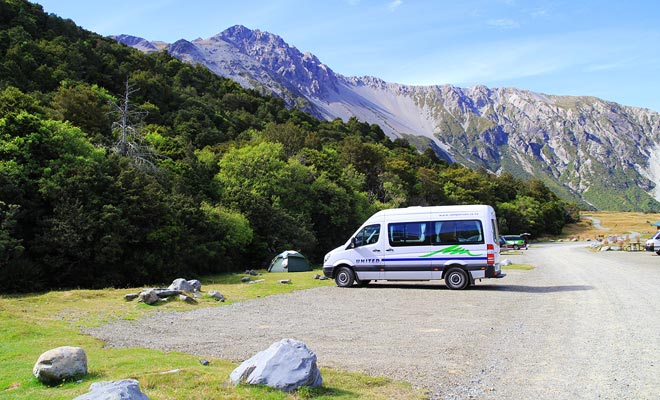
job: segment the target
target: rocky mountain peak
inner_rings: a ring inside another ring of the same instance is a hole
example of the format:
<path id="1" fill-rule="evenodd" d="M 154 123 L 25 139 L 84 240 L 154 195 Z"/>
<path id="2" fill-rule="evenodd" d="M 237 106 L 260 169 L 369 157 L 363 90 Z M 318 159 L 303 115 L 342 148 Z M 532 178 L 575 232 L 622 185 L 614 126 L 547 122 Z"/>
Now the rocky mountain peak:
<path id="1" fill-rule="evenodd" d="M 159 49 L 153 43 L 143 38 L 130 35 L 122 34 L 123 35 L 111 36 L 112 40 L 113 39 L 128 46 L 136 48 L 146 53 L 156 52 Z"/>
<path id="2" fill-rule="evenodd" d="M 336 77 L 333 71 L 321 62 L 317 57 L 310 53 L 303 54 L 295 47 L 289 45 L 279 36 L 258 30 L 252 30 L 241 25 L 236 25 L 215 36 L 214 40 L 222 40 L 233 45 L 242 53 L 254 58 L 263 66 L 274 73 L 286 82 L 286 86 L 305 95 L 318 95 L 325 90 L 336 90 Z"/>

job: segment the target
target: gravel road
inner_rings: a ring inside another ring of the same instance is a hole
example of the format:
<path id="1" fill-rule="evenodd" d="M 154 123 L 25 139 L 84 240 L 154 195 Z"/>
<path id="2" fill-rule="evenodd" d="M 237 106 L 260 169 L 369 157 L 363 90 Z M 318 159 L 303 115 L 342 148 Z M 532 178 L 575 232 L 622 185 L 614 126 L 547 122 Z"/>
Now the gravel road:
<path id="1" fill-rule="evenodd" d="M 183 312 L 163 313 L 136 321 L 120 321 L 88 331 L 93 335 L 107 341 L 109 346 L 164 349 L 241 361 L 281 339 L 289 337 L 304 341 L 318 356 L 319 365 L 386 376 L 425 388 L 432 399 L 660 399 L 660 257 L 650 252 L 590 252 L 583 244 L 567 244 L 539 244 L 518 255 L 504 256 L 514 262 L 536 265 L 532 271 L 509 270 L 505 279 L 483 281 L 467 291 L 449 291 L 441 282 L 408 284 L 376 283 L 364 288 L 327 287 L 262 298 L 226 306 Z"/>

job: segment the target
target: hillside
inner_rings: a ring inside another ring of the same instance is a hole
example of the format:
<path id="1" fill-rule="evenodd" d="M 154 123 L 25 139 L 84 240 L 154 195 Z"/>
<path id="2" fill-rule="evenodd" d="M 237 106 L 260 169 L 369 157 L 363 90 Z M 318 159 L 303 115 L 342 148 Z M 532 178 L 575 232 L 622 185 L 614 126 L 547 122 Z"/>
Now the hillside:
<path id="1" fill-rule="evenodd" d="M 78 27 L 72 21 L 45 14 L 40 6 L 21 0 L 0 0 L 0 266 L 0 289 L 15 291 L 36 291 L 52 288 L 121 286 L 170 281 L 175 277 L 191 278 L 210 273 L 238 271 L 264 266 L 276 253 L 294 248 L 318 263 L 327 251 L 345 242 L 367 217 L 379 209 L 405 206 L 479 203 L 492 204 L 498 212 L 500 227 L 504 232 L 558 233 L 575 216 L 576 206 L 567 205 L 538 180 L 523 181 L 506 174 L 499 176 L 442 162 L 431 150 L 420 154 L 404 140 L 390 140 L 379 126 L 354 119 L 326 121 L 287 107 L 280 98 L 263 96 L 202 67 L 186 64 L 163 52 L 143 53 Z M 117 145 L 128 131 L 131 146 L 154 156 L 146 164 Z M 123 105 L 127 108 L 125 130 L 121 130 Z"/>
<path id="2" fill-rule="evenodd" d="M 660 167 L 660 114 L 651 110 L 629 107 L 591 97 L 554 96 L 512 88 L 436 86 L 409 86 L 385 82 L 375 77 L 346 77 L 336 73 L 311 53 L 302 53 L 275 34 L 234 26 L 208 39 L 181 40 L 169 45 L 161 43 L 151 44 L 146 40 L 123 35 L 115 39 L 148 52 L 163 50 L 186 62 L 204 65 L 218 75 L 230 78 L 244 86 L 281 97 L 290 106 L 305 110 L 320 118 L 347 120 L 351 117 L 379 125 L 390 138 L 406 138 L 423 150 L 430 145 L 440 157 L 473 168 L 484 168 L 495 173 L 510 173 L 522 179 L 539 178 L 560 195 L 593 209 L 651 211 L 659 208 L 660 193 L 656 184 Z"/>

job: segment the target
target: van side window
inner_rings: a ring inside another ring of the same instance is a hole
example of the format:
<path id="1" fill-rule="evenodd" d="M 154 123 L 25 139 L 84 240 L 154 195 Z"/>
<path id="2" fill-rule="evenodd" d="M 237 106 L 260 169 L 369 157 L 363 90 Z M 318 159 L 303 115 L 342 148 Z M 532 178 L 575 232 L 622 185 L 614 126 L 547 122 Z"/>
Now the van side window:
<path id="1" fill-rule="evenodd" d="M 464 244 L 484 244 L 484 238 L 481 221 L 477 220 L 461 220 L 457 221 L 436 221 L 431 223 L 432 227 L 432 244 L 439 245 Z"/>
<path id="2" fill-rule="evenodd" d="M 393 223 L 388 225 L 389 240 L 390 246 L 407 246 L 426 245 L 430 244 L 429 226 L 428 222 L 409 222 L 405 223 Z"/>
<path id="3" fill-rule="evenodd" d="M 380 225 L 376 224 L 377 225 L 371 225 L 367 226 L 360 231 L 355 237 L 355 247 L 359 247 L 365 245 L 374 244 L 378 242 L 380 231 Z"/>

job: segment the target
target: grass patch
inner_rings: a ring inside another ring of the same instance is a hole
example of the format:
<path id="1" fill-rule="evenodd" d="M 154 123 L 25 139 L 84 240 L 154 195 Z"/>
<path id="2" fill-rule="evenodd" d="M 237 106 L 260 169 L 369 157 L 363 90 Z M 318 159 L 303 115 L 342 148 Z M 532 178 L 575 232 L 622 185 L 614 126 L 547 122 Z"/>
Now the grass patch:
<path id="1" fill-rule="evenodd" d="M 500 253 L 502 255 L 522 255 L 524 251 L 520 250 L 501 250 Z"/>
<path id="2" fill-rule="evenodd" d="M 525 264 L 512 264 L 510 265 L 501 267 L 502 270 L 533 270 L 535 267 L 531 265 Z"/>
<path id="3" fill-rule="evenodd" d="M 590 238 L 595 240 L 598 236 L 621 235 L 627 235 L 636 232 L 641 234 L 642 238 L 648 238 L 654 234 L 657 229 L 649 224 L 660 220 L 660 214 L 656 213 L 626 212 L 611 212 L 607 211 L 593 212 L 581 212 L 581 221 L 574 224 L 569 224 L 564 227 L 561 238 L 578 237 L 582 239 Z M 606 229 L 596 229 L 593 225 L 592 221 L 586 217 L 592 217 L 600 221 L 600 225 Z"/>
<path id="4" fill-rule="evenodd" d="M 103 342 L 80 333 L 82 328 L 96 326 L 115 319 L 132 319 L 158 312 L 174 310 L 182 311 L 205 307 L 218 307 L 238 301 L 334 284 L 331 280 L 322 281 L 312 278 L 318 271 L 294 273 L 266 273 L 251 278 L 265 281 L 253 284 L 239 282 L 244 274 L 235 274 L 212 276 L 201 280 L 204 292 L 216 289 L 228 299 L 224 304 L 203 295 L 196 306 L 180 301 L 171 301 L 155 307 L 122 300 L 125 294 L 139 292 L 140 288 L 120 289 L 56 291 L 38 294 L 0 296 L 0 399 L 70 399 L 87 392 L 92 382 L 133 378 L 139 380 L 141 389 L 152 399 L 351 399 L 363 398 L 384 399 L 394 398 L 419 399 L 424 396 L 408 384 L 387 379 L 322 368 L 323 388 L 304 388 L 295 393 L 287 394 L 269 388 L 246 385 L 235 386 L 228 384 L 229 375 L 238 364 L 205 356 L 211 362 L 209 366 L 202 366 L 198 356 L 181 353 L 142 349 L 121 349 L 105 348 Z M 39 355 L 50 349 L 65 345 L 82 347 L 87 354 L 89 373 L 81 382 L 66 382 L 54 387 L 44 386 L 33 377 L 32 369 Z M 277 283 L 282 279 L 292 279 L 290 284 Z"/>

